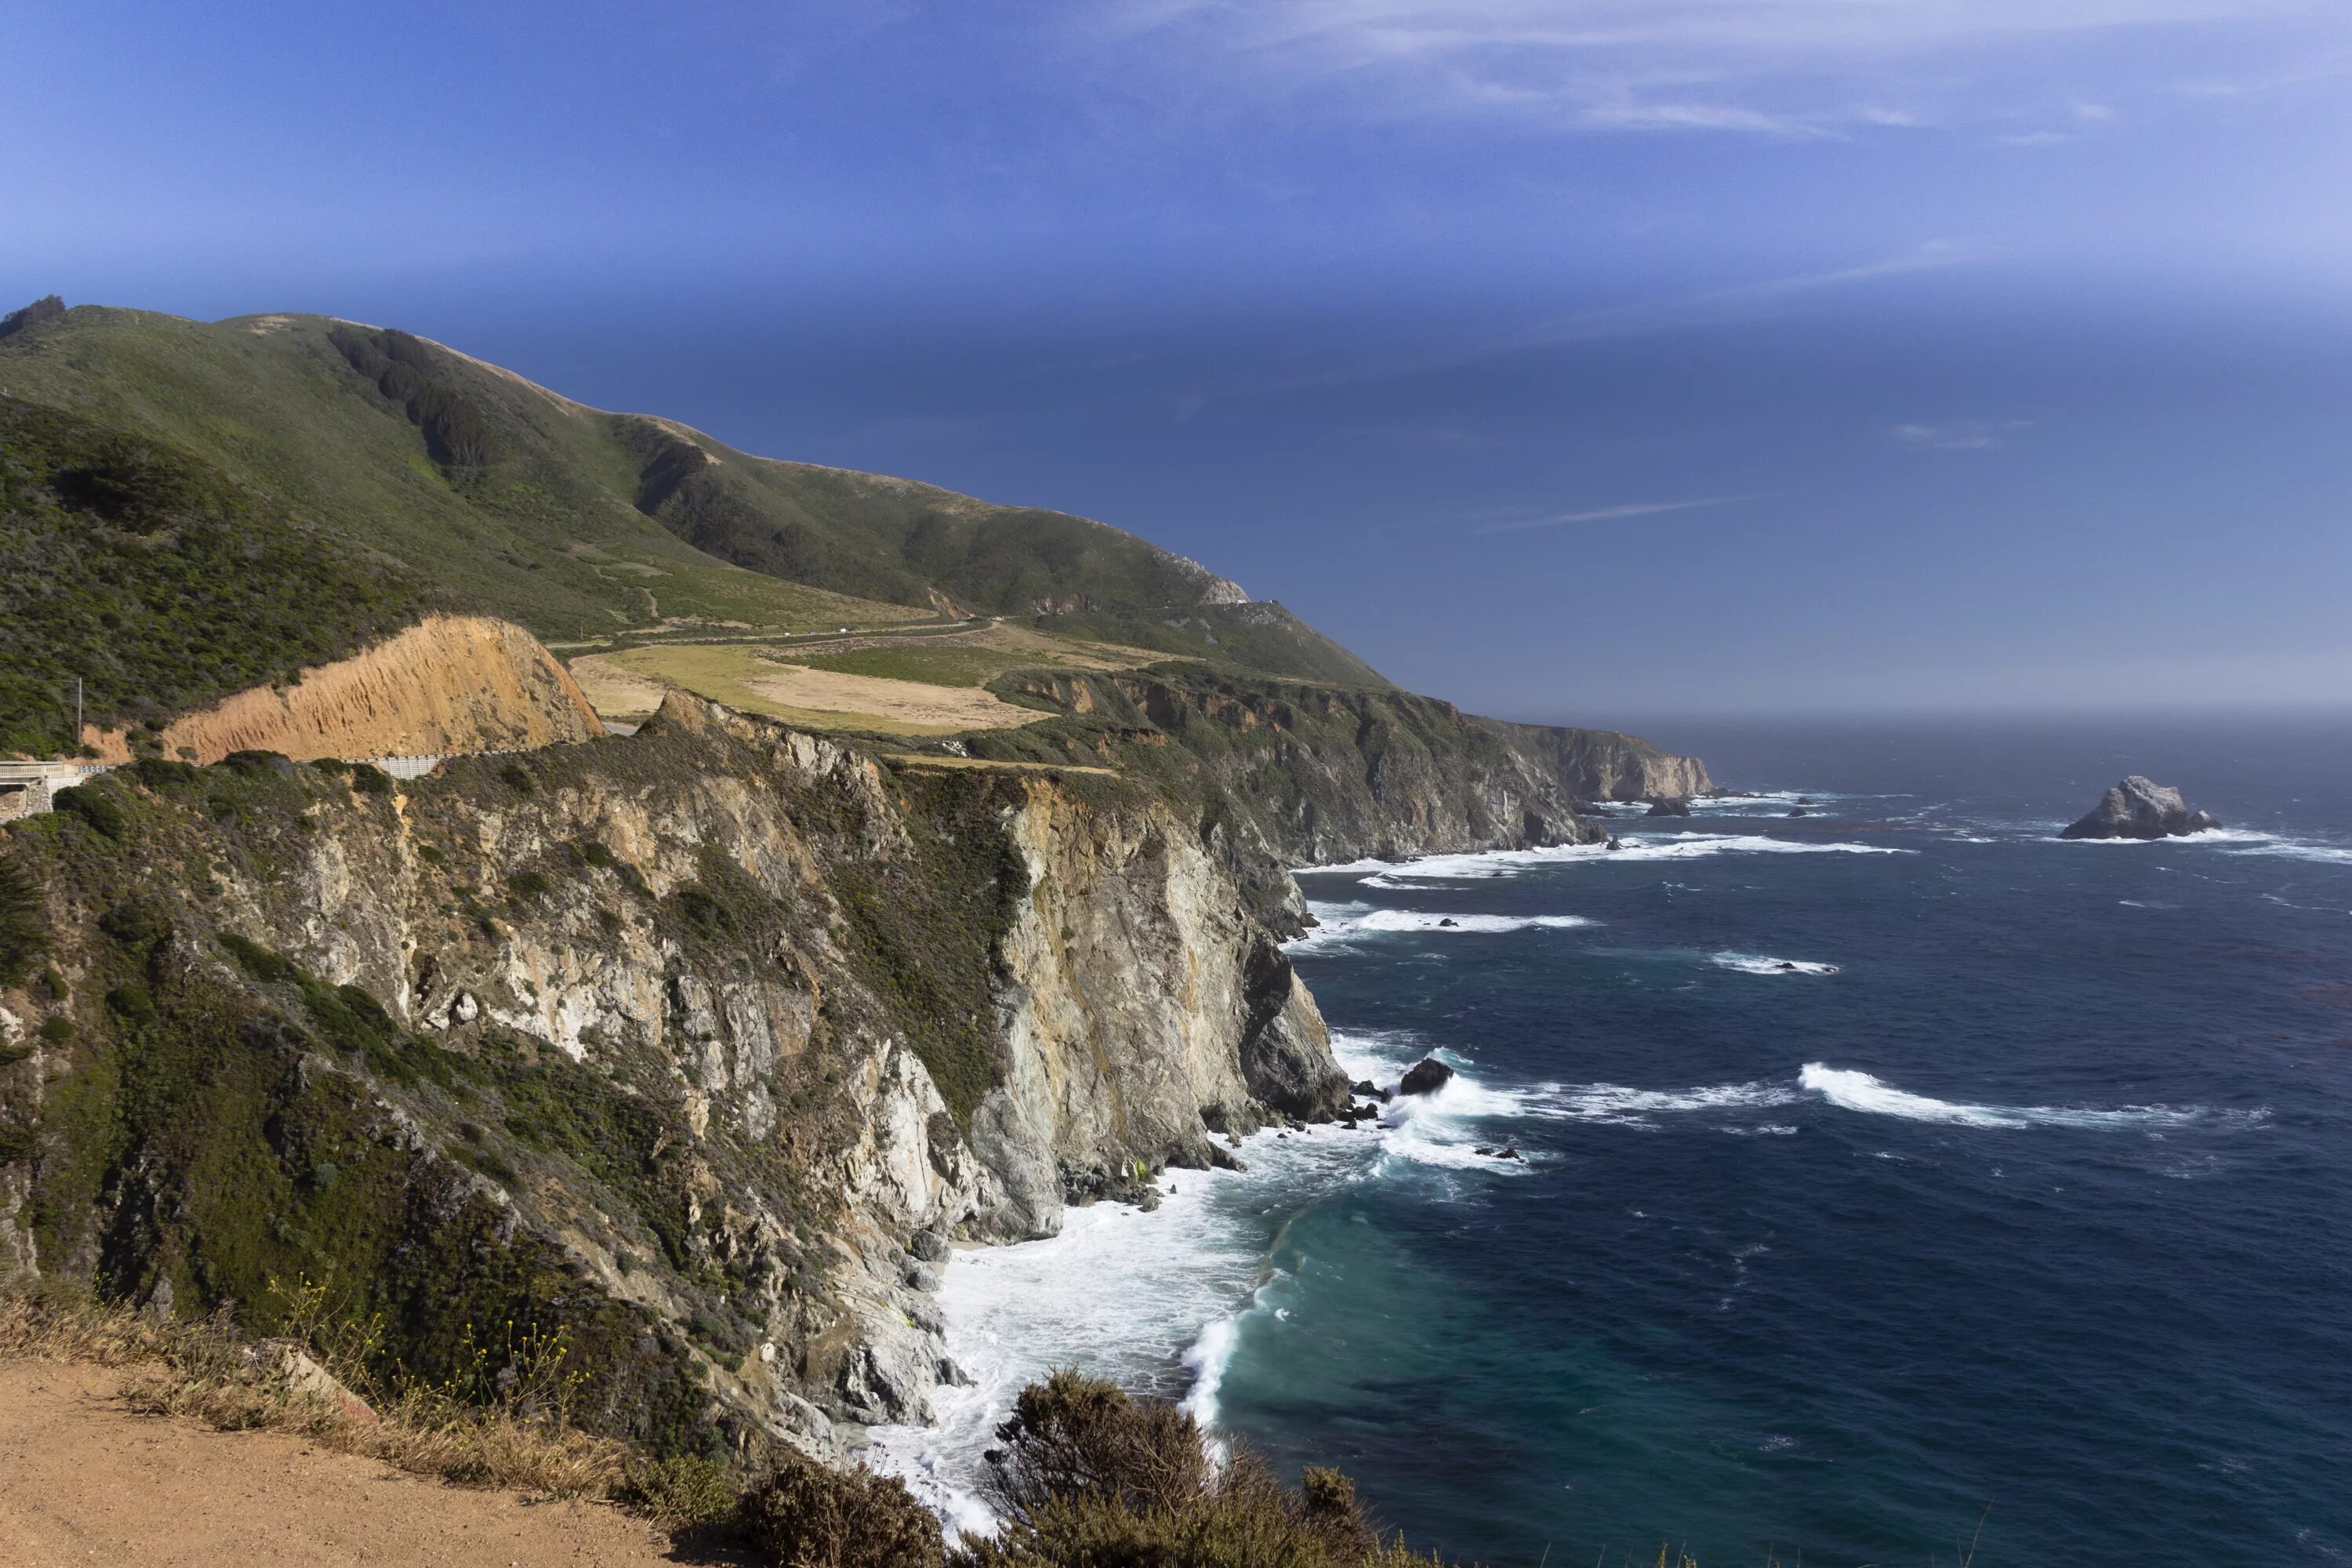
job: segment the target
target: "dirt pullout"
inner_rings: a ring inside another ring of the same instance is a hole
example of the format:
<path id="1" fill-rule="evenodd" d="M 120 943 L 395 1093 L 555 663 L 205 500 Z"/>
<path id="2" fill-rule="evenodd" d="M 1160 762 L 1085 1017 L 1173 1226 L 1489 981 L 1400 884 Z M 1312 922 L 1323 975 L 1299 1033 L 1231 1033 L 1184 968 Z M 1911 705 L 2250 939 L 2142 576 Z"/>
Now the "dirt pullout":
<path id="1" fill-rule="evenodd" d="M 434 616 L 352 658 L 303 671 L 298 685 L 251 688 L 209 710 L 175 720 L 162 733 L 165 756 L 210 763 L 239 750 L 272 751 L 300 760 L 517 750 L 589 739 L 604 732 L 594 710 L 563 667 L 527 632 L 509 623 L 484 616 Z M 110 760 L 129 760 L 126 732 L 85 735 Z"/>
<path id="2" fill-rule="evenodd" d="M 135 1415 L 114 1400 L 124 1373 L 84 1365 L 12 1361 L 0 1365 L 0 1561 L 17 1568 L 100 1563 L 205 1568 L 314 1568 L 317 1564 L 449 1565 L 453 1568 L 646 1568 L 678 1561 L 659 1531 L 607 1506 L 530 1500 L 511 1492 L 457 1489 L 391 1471 L 379 1462 L 324 1448 L 299 1437 L 272 1432 L 221 1433 L 168 1418 Z"/>

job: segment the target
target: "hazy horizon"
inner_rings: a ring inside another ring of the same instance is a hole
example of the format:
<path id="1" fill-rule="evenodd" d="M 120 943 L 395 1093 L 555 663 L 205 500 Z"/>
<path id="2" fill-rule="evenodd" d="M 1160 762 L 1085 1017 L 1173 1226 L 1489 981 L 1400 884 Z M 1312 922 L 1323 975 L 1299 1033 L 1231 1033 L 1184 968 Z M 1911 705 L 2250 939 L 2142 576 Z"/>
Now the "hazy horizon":
<path id="1" fill-rule="evenodd" d="M 206 317 L 302 308 L 409 328 L 594 404 L 669 415 L 751 451 L 891 473 L 1111 521 L 1283 601 L 1405 686 L 1523 719 L 2271 708 L 2352 701 L 2348 408 L 2352 408 L 2352 15 L 2331 5 L 2181 0 L 1780 0 L 1734 9 L 1687 0 L 1313 0 L 1139 4 L 691 6 L 650 26 L 624 7 L 390 7 L 365 16 L 133 5 L 22 18 L 28 79 L 0 110 L 13 243 L 0 258 L 0 304 L 45 294 Z"/>

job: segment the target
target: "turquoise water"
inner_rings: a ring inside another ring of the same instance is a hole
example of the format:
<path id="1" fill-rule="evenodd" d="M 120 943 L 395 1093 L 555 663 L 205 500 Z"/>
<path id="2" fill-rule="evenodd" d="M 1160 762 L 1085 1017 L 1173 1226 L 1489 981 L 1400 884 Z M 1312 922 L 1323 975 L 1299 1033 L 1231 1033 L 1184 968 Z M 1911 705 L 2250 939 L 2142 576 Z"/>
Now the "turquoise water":
<path id="1" fill-rule="evenodd" d="M 1462 1076 L 1385 1131 L 1256 1140 L 1244 1177 L 1187 1176 L 1161 1215 L 1092 1210 L 1062 1240 L 956 1263 L 946 1293 L 961 1355 L 984 1372 L 966 1420 L 1040 1361 L 1077 1360 L 1192 1401 L 1223 1439 L 1350 1470 L 1381 1518 L 1418 1545 L 1489 1563 L 1653 1561 L 1662 1541 L 1711 1562 L 1926 1563 L 1983 1531 L 1978 1563 L 2203 1563 L 2352 1554 L 2352 748 L 2343 726 L 2277 725 L 2103 733 L 2061 729 L 1785 731 L 1661 736 L 1707 756 L 1718 777 L 1771 795 L 1708 806 L 1691 821 L 1620 821 L 1626 848 L 1433 859 L 1301 876 L 1324 925 L 1294 950 L 1354 1071 L 1385 1080 L 1433 1051 Z M 2177 783 L 2234 829 L 2205 842 L 2063 844 L 2051 836 L 2126 770 Z M 929 1457 L 943 1473 L 971 1458 L 952 1417 Z M 1527 1158 L 1502 1163 L 1474 1152 L 1507 1142 Z"/>

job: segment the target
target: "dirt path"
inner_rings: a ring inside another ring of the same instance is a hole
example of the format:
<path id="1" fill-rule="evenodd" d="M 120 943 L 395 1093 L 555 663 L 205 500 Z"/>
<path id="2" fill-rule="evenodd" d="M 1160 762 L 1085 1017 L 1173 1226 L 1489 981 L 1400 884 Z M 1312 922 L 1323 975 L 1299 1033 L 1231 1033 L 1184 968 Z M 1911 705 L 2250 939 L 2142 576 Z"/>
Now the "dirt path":
<path id="1" fill-rule="evenodd" d="M 14 1568 L 150 1564 L 200 1568 L 320 1568 L 327 1564 L 449 1565 L 453 1568 L 635 1568 L 679 1562 L 657 1531 L 607 1506 L 529 1500 L 514 1493 L 451 1488 L 279 1433 L 218 1433 L 192 1424 L 133 1415 L 113 1398 L 124 1373 L 83 1364 L 0 1362 L 0 1563 Z"/>

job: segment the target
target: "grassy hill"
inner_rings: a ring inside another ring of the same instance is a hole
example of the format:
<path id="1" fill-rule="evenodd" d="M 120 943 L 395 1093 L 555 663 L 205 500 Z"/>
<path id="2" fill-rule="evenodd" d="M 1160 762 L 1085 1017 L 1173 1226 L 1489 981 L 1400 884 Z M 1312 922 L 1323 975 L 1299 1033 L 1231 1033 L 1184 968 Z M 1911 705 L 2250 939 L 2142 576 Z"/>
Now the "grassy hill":
<path id="1" fill-rule="evenodd" d="M 506 615 L 550 640 L 712 626 L 763 631 L 929 620 L 948 613 L 1022 616 L 1044 626 L 1227 665 L 1350 684 L 1384 684 L 1375 672 L 1276 605 L 1256 605 L 1197 564 L 1104 524 L 1049 510 L 994 505 L 910 481 L 747 455 L 671 421 L 591 409 L 466 355 L 404 333 L 311 316 L 266 315 L 205 323 L 149 312 L 85 306 L 35 313 L 0 336 L 0 394 L 72 421 L 79 437 L 152 452 L 246 515 L 276 517 L 311 541 L 341 541 L 367 574 L 390 573 L 411 600 Z M 56 470 L 49 426 L 16 418 L 4 432 L 10 464 L 28 471 Z M 268 659 L 336 641 L 338 622 L 308 633 L 261 627 Z M 0 586 L 0 613 L 40 618 L 20 586 Z M 47 491 L 38 503 L 53 530 L 74 505 Z"/>

